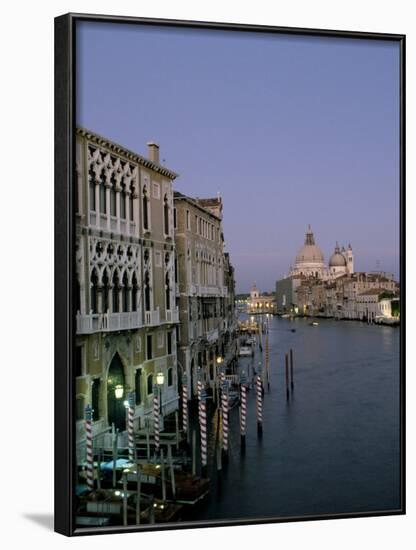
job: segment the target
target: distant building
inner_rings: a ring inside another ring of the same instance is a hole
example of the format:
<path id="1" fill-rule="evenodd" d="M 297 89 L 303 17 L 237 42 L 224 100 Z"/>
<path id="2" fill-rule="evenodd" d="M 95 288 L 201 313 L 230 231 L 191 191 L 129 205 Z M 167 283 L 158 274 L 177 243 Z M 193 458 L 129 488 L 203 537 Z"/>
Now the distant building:
<path id="1" fill-rule="evenodd" d="M 381 310 L 376 308 L 363 313 L 363 299 L 357 297 L 367 290 L 378 289 L 394 293 L 398 291 L 398 285 L 394 280 L 393 276 L 385 273 L 375 273 L 355 272 L 353 251 L 350 244 L 347 248 L 339 246 L 337 242 L 334 251 L 329 260 L 328 267 L 325 263 L 323 253 L 316 244 L 310 225 L 306 233 L 304 245 L 297 254 L 294 267 L 290 269 L 289 276 L 276 282 L 276 303 L 277 313 L 298 313 L 302 315 L 309 315 L 342 318 L 347 319 L 358 319 L 368 314 L 373 317 L 389 313 L 389 306 L 383 302 Z M 392 307 L 394 312 L 400 308 L 395 302 Z M 376 302 L 376 297 L 368 300 Z"/>
<path id="2" fill-rule="evenodd" d="M 316 245 L 314 235 L 309 224 L 305 237 L 304 245 L 299 251 L 296 257 L 294 267 L 291 268 L 289 276 L 295 276 L 312 277 L 325 280 L 329 279 L 333 279 L 346 274 L 352 274 L 354 271 L 354 258 L 352 248 L 350 243 L 347 248 L 340 248 L 337 242 L 334 251 L 330 258 L 328 266 L 326 266 L 323 253 L 320 248 Z"/>
<path id="3" fill-rule="evenodd" d="M 254 282 L 252 287 L 250 291 L 250 296 L 247 300 L 247 312 L 250 314 L 258 314 L 273 313 L 274 308 L 274 304 L 273 295 L 266 294 L 260 295 L 255 282 Z"/>

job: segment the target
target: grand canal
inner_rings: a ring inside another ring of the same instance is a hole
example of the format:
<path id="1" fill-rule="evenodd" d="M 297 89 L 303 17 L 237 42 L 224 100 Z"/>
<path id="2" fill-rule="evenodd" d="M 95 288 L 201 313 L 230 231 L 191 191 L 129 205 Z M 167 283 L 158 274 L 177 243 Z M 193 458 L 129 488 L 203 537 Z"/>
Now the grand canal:
<path id="1" fill-rule="evenodd" d="M 346 321 L 320 320 L 318 326 L 311 326 L 308 319 L 291 320 L 271 317 L 269 321 L 270 373 L 270 391 L 264 391 L 263 434 L 260 440 L 257 434 L 254 391 L 249 391 L 246 448 L 242 455 L 240 447 L 238 406 L 230 414 L 230 448 L 228 464 L 218 475 L 212 449 L 215 436 L 215 417 L 211 421 L 211 453 L 209 465 L 211 480 L 211 494 L 197 514 L 198 519 L 256 518 L 271 516 L 287 517 L 291 516 L 389 510 L 400 508 L 400 425 L 399 410 L 400 398 L 399 345 L 400 329 Z M 294 392 L 286 399 L 284 356 L 291 347 L 294 352 Z M 258 348 L 254 359 L 245 358 L 239 361 L 239 369 L 257 365 L 261 359 Z"/>

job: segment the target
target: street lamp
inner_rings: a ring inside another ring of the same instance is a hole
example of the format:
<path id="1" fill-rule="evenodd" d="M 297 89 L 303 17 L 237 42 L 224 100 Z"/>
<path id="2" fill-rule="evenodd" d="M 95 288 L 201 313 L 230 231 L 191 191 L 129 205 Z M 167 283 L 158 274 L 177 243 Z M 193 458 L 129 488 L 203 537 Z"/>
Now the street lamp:
<path id="1" fill-rule="evenodd" d="M 217 364 L 220 365 L 221 365 L 223 361 L 223 358 L 220 354 L 216 359 Z"/>
<path id="2" fill-rule="evenodd" d="M 160 413 L 162 416 L 162 387 L 164 384 L 164 373 L 162 372 L 158 372 L 156 376 L 156 382 L 159 389 L 159 397 Z"/>
<path id="3" fill-rule="evenodd" d="M 124 389 L 123 385 L 119 384 L 118 383 L 115 387 L 115 395 L 116 399 L 120 399 L 122 398 L 124 393 Z"/>

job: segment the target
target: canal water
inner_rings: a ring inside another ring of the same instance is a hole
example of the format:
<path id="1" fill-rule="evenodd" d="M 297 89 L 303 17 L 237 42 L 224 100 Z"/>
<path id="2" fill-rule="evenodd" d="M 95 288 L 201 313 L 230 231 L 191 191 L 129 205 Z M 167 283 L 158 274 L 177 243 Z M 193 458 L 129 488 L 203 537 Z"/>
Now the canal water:
<path id="1" fill-rule="evenodd" d="M 228 465 L 217 475 L 213 446 L 215 438 L 215 416 L 211 422 L 211 452 L 209 468 L 212 479 L 211 494 L 196 514 L 199 520 L 246 519 L 273 516 L 281 517 L 393 510 L 400 507 L 400 416 L 399 329 L 350 321 L 319 320 L 319 326 L 312 326 L 309 319 L 287 319 L 269 317 L 270 392 L 265 388 L 263 412 L 263 434 L 260 440 L 257 435 L 255 392 L 251 389 L 248 395 L 247 430 L 245 455 L 241 454 L 239 431 L 239 412 L 237 406 L 230 413 L 230 448 Z M 284 357 L 291 347 L 294 355 L 294 390 L 287 401 L 286 394 Z M 244 358 L 239 361 L 239 369 L 258 365 L 261 355 L 258 348 L 254 359 Z M 265 346 L 263 340 L 263 364 Z"/>

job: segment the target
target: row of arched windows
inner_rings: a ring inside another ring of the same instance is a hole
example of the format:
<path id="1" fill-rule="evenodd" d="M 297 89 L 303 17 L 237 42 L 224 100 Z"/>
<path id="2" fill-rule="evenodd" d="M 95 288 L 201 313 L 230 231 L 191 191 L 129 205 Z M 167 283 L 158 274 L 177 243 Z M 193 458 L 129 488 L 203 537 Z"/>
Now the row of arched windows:
<path id="1" fill-rule="evenodd" d="M 137 311 L 138 307 L 138 296 L 139 288 L 136 275 L 134 272 L 130 286 L 128 279 L 127 272 L 124 272 L 121 282 L 117 269 L 110 280 L 106 269 L 103 275 L 101 285 L 98 284 L 98 276 L 97 271 L 94 267 L 92 271 L 90 280 L 91 298 L 90 308 L 93 313 L 120 312 Z"/>

